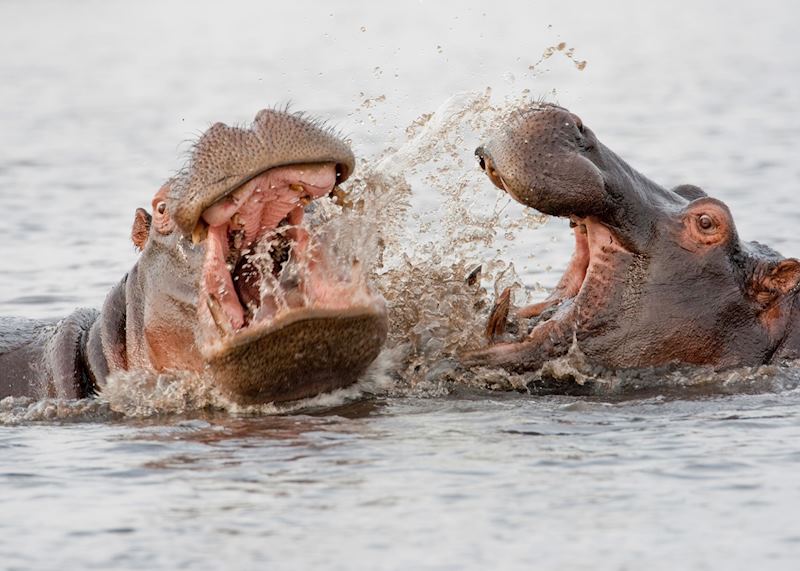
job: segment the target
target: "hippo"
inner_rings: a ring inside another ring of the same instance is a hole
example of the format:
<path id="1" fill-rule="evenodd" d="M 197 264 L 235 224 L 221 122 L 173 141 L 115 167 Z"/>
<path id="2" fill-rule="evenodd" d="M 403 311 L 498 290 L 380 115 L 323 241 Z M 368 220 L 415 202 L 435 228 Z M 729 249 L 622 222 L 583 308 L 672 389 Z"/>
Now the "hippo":
<path id="1" fill-rule="evenodd" d="M 109 292 L 100 310 L 80 309 L 58 322 L 3 317 L 0 321 L 0 396 L 83 398 L 101 393 L 110 375 L 122 371 L 188 371 L 209 375 L 220 392 L 235 403 L 250 404 L 296 400 L 350 385 L 358 379 L 378 355 L 386 339 L 388 324 L 384 299 L 370 288 L 358 263 L 332 271 L 304 225 L 304 215 L 324 196 L 343 197 L 339 185 L 353 173 L 355 161 L 349 146 L 329 128 L 301 114 L 269 109 L 260 111 L 249 127 L 211 126 L 194 145 L 186 167 L 162 186 L 152 199 L 152 211 L 136 209 L 131 238 L 140 253 L 135 265 Z"/>
<path id="2" fill-rule="evenodd" d="M 759 243 L 740 241 L 729 207 L 697 186 L 686 184 L 669 190 L 646 178 L 599 141 L 579 117 L 559 105 L 539 103 L 525 108 L 475 151 L 479 163 L 492 183 L 518 202 L 551 216 L 567 218 L 575 238 L 575 250 L 559 283 L 543 302 L 512 309 L 508 289 L 499 296 L 485 328 L 489 345 L 463 355 L 464 365 L 502 368 L 517 373 L 540 371 L 544 363 L 579 349 L 589 364 L 611 371 L 702 365 L 718 369 L 776 363 L 800 356 L 800 306 L 797 302 L 800 262 Z"/>

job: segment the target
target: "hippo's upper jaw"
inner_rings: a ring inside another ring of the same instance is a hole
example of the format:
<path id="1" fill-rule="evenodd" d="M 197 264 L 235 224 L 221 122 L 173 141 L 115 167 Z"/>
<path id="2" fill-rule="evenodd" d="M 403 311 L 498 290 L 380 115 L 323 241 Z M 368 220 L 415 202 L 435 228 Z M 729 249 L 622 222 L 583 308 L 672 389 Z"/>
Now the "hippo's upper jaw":
<path id="1" fill-rule="evenodd" d="M 187 169 L 174 179 L 168 205 L 171 217 L 185 236 L 199 231 L 196 226 L 207 209 L 255 177 L 273 168 L 309 164 L 332 164 L 336 171 L 336 184 L 343 182 L 354 172 L 355 160 L 350 147 L 332 130 L 301 114 L 266 109 L 259 112 L 249 128 L 231 127 L 222 123 L 216 123 L 205 132 L 195 145 Z"/>
<path id="2" fill-rule="evenodd" d="M 387 319 L 383 299 L 371 290 L 358 263 L 346 268 L 332 266 L 325 254 L 327 247 L 307 224 L 306 208 L 316 199 L 339 196 L 338 185 L 352 173 L 355 161 L 349 147 L 329 131 L 300 116 L 274 111 L 262 111 L 248 130 L 216 124 L 196 144 L 187 170 L 166 184 L 153 199 L 153 216 L 136 275 L 144 305 L 143 334 L 150 365 L 157 369 L 178 367 L 209 371 L 218 387 L 233 400 L 245 404 L 299 399 L 352 384 L 376 357 L 387 336 Z"/>
<path id="3" fill-rule="evenodd" d="M 614 368 L 649 367 L 673 362 L 725 366 L 768 362 L 776 356 L 791 356 L 786 339 L 800 336 L 791 334 L 792 313 L 800 276 L 800 261 L 784 258 L 762 245 L 740 242 L 728 207 L 690 184 L 668 191 L 641 175 L 601 143 L 577 116 L 556 105 L 540 105 L 518 115 L 503 131 L 476 151 L 481 166 L 493 183 L 519 201 L 548 214 L 568 218 L 576 239 L 575 253 L 557 287 L 545 301 L 514 311 L 527 334 L 512 342 L 501 343 L 464 356 L 469 365 L 498 365 L 514 370 L 536 370 L 547 360 L 566 353 L 575 342 L 594 363 Z M 510 291 L 500 297 L 486 327 L 490 342 L 504 336 L 510 309 Z"/>

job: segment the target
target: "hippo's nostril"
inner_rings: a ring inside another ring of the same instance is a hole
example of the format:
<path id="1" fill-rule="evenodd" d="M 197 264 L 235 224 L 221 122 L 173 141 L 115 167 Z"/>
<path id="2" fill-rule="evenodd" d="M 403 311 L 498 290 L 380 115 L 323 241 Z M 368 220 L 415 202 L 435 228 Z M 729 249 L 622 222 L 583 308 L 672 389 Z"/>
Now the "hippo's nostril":
<path id="1" fill-rule="evenodd" d="M 480 168 L 485 171 L 486 169 L 486 163 L 484 159 L 484 152 L 483 147 L 478 147 L 475 151 L 475 156 L 477 157 L 479 164 Z"/>
<path id="2" fill-rule="evenodd" d="M 486 174 L 493 184 L 502 190 L 505 190 L 504 184 L 500 176 L 493 163 L 491 156 L 487 155 L 482 146 L 475 150 L 475 154 L 478 159 L 479 164 L 481 168 Z"/>

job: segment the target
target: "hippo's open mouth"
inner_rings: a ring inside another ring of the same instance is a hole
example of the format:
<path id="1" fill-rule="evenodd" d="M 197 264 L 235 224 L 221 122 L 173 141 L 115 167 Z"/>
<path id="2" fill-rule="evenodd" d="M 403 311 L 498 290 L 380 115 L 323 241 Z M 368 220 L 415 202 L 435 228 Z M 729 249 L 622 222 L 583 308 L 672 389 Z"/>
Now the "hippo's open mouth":
<path id="1" fill-rule="evenodd" d="M 314 201 L 327 196 L 341 198 L 338 185 L 339 171 L 335 163 L 312 163 L 271 168 L 230 192 L 204 210 L 193 233 L 193 241 L 203 241 L 205 245 L 198 304 L 198 312 L 204 332 L 201 350 L 208 359 L 215 359 L 238 346 L 272 335 L 288 323 L 301 319 L 339 319 L 343 316 L 368 314 L 382 318 L 384 310 L 382 298 L 374 295 L 366 285 L 357 263 L 350 267 L 331 272 L 319 244 L 304 223 L 306 208 Z"/>
<path id="2" fill-rule="evenodd" d="M 575 238 L 575 250 L 566 269 L 554 291 L 542 302 L 532 305 L 520 312 L 520 317 L 536 317 L 552 306 L 561 305 L 570 300 L 579 300 L 586 307 L 596 307 L 602 302 L 605 295 L 600 291 L 611 287 L 610 278 L 615 270 L 615 260 L 621 252 L 630 253 L 621 243 L 614 231 L 594 217 L 580 217 L 573 215 L 570 219 L 570 226 L 573 230 Z"/>
<path id="3" fill-rule="evenodd" d="M 550 319 L 562 321 L 577 320 L 579 316 L 586 319 L 590 313 L 604 303 L 621 253 L 630 254 L 630 250 L 624 246 L 618 234 L 596 216 L 588 216 L 562 213 L 560 217 L 568 218 L 575 237 L 575 249 L 565 271 L 556 287 L 545 300 L 519 309 L 516 313 L 519 318 L 540 318 L 534 329 Z M 498 302 L 487 329 L 487 335 L 491 340 L 505 331 L 510 299 L 510 289 Z M 480 165 L 494 185 L 517 199 L 517 193 L 506 182 L 501 174 L 496 169 L 490 157 L 481 148 L 478 158 Z M 558 305 L 564 308 L 557 310 Z"/>
<path id="4" fill-rule="evenodd" d="M 383 299 L 371 292 L 357 262 L 343 269 L 328 261 L 325 247 L 304 220 L 309 203 L 326 196 L 337 197 L 338 170 L 333 162 L 272 167 L 221 198 L 203 211 L 192 238 L 205 242 L 197 310 L 202 331 L 200 349 L 221 389 L 242 403 L 301 398 L 351 384 L 376 357 L 386 336 L 386 317 Z"/>
<path id="5" fill-rule="evenodd" d="M 337 179 L 336 166 L 331 163 L 306 165 L 294 165 L 270 169 L 222 198 L 205 210 L 194 232 L 196 241 L 206 234 L 199 309 L 220 336 L 224 338 L 272 319 L 281 309 L 303 306 L 303 285 L 300 274 L 309 272 L 313 263 L 313 253 L 309 251 L 309 235 L 302 225 L 306 207 L 311 201 L 332 193 Z"/>
<path id="6" fill-rule="evenodd" d="M 551 337 L 557 328 L 560 334 L 579 326 L 589 327 L 603 307 L 607 305 L 621 267 L 629 264 L 631 252 L 624 247 L 614 231 L 594 217 L 570 216 L 569 221 L 575 237 L 575 249 L 567 266 L 557 285 L 545 300 L 520 308 L 516 311 L 516 317 L 531 320 L 528 327 L 523 331 L 529 341 Z M 508 323 L 511 288 L 507 288 L 499 298 L 489 319 L 486 334 L 491 342 L 504 337 Z"/>
<path id="7" fill-rule="evenodd" d="M 593 212 L 593 201 L 558 199 L 561 195 L 550 190 L 546 178 L 529 180 L 522 184 L 513 178 L 519 172 L 505 164 L 502 169 L 495 164 L 495 157 L 482 146 L 476 152 L 481 167 L 493 184 L 517 200 L 554 216 L 568 219 L 575 238 L 575 249 L 563 275 L 554 289 L 545 300 L 515 310 L 512 316 L 526 321 L 516 324 L 522 328 L 508 327 L 515 324 L 511 314 L 511 289 L 504 291 L 498 299 L 488 321 L 486 335 L 491 343 L 503 342 L 467 355 L 464 362 L 475 364 L 501 364 L 513 369 L 525 369 L 540 361 L 542 355 L 554 356 L 566 352 L 576 332 L 604 328 L 603 315 L 612 298 L 618 293 L 619 279 L 631 269 L 635 255 L 624 235 L 607 220 L 602 211 Z M 594 182 L 594 173 L 590 171 L 585 178 Z M 563 193 L 569 190 L 569 185 L 565 185 Z"/>

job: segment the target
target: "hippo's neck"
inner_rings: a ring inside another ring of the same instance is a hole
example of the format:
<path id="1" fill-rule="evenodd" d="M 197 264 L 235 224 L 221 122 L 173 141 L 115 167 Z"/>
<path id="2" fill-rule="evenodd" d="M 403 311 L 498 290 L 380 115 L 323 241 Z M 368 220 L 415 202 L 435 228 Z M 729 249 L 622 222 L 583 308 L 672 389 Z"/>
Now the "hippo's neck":
<path id="1" fill-rule="evenodd" d="M 602 151 L 600 155 L 603 161 L 598 166 L 602 171 L 609 191 L 628 194 L 633 190 L 647 197 L 648 201 L 655 199 L 661 204 L 675 204 L 678 197 L 674 194 L 632 167 L 623 159 L 607 147 L 601 144 Z"/>
<path id="2" fill-rule="evenodd" d="M 101 389 L 105 384 L 108 374 L 116 370 L 127 368 L 126 317 L 127 317 L 126 288 L 128 276 L 126 275 L 109 293 L 104 302 L 100 315 L 94 322 L 89 330 L 84 348 L 83 355 L 86 369 L 91 379 L 94 391 Z"/>
<path id="3" fill-rule="evenodd" d="M 602 172 L 607 191 L 611 199 L 612 206 L 606 215 L 610 225 L 620 231 L 620 236 L 627 237 L 626 247 L 633 251 L 642 251 L 656 233 L 656 228 L 665 216 L 677 211 L 685 205 L 686 201 L 633 168 L 624 160 L 608 148 L 601 144 L 600 158 L 597 165 Z M 632 203 L 638 206 L 631 208 L 618 208 L 619 204 Z"/>

